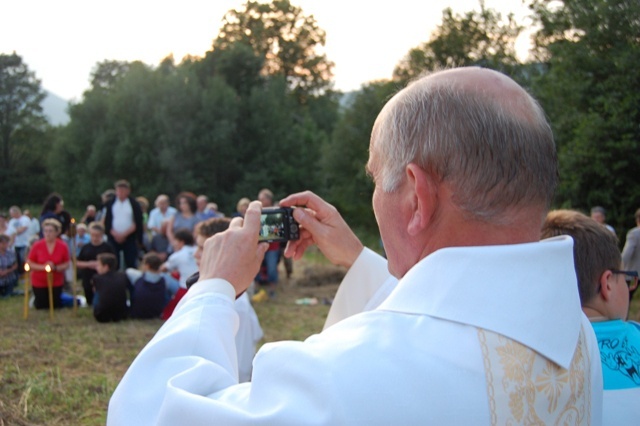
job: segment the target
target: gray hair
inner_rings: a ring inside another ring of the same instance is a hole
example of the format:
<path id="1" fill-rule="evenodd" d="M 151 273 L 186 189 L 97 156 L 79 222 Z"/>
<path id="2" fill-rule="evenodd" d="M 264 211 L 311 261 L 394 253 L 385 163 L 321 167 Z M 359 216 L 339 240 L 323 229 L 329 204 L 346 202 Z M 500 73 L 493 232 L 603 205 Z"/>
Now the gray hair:
<path id="1" fill-rule="evenodd" d="M 557 158 L 552 132 L 538 103 L 523 90 L 521 95 L 502 102 L 477 90 L 472 90 L 453 84 L 427 84 L 421 78 L 395 96 L 383 109 L 375 123 L 371 139 L 380 157 L 380 184 L 384 192 L 394 192 L 403 178 L 406 166 L 412 161 L 452 186 L 454 200 L 459 208 L 476 218 L 489 221 L 503 221 L 505 209 L 542 204 L 548 209 L 558 181 Z"/>

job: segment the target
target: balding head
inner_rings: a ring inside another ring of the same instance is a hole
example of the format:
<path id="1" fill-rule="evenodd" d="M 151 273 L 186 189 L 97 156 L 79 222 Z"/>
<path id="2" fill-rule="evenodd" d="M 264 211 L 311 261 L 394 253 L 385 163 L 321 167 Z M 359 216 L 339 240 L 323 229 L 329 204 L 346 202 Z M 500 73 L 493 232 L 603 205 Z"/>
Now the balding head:
<path id="1" fill-rule="evenodd" d="M 497 223 L 509 221 L 509 211 L 532 207 L 537 208 L 542 216 L 550 204 L 558 180 L 556 150 L 551 130 L 539 105 L 514 81 L 498 72 L 479 68 L 460 68 L 433 73 L 412 83 L 386 104 L 375 123 L 371 139 L 371 160 L 379 156 L 382 189 L 393 193 L 404 177 L 406 165 L 413 162 L 449 185 L 453 192 L 453 200 L 461 210 L 474 218 Z"/>

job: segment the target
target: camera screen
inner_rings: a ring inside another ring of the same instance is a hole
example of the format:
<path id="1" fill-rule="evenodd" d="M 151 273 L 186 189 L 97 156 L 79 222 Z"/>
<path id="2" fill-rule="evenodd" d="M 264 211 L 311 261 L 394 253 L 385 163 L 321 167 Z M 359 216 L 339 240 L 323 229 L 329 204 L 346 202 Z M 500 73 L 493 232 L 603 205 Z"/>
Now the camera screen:
<path id="1" fill-rule="evenodd" d="M 286 240 L 285 227 L 285 213 L 281 212 L 265 213 L 261 214 L 260 232 L 259 241 L 282 241 Z"/>

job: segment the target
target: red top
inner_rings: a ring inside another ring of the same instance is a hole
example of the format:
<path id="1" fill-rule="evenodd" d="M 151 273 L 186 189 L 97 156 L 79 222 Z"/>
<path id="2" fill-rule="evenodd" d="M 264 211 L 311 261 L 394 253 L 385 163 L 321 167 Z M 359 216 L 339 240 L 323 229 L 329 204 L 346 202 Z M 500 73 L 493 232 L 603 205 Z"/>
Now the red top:
<path id="1" fill-rule="evenodd" d="M 48 262 L 52 262 L 57 265 L 68 262 L 70 258 L 67 245 L 60 239 L 56 237 L 55 245 L 53 253 L 49 253 L 47 247 L 45 238 L 43 238 L 34 243 L 28 255 L 28 260 L 38 264 L 45 264 Z M 47 287 L 47 271 L 31 271 L 31 283 L 34 288 L 40 288 Z M 53 271 L 53 286 L 58 287 L 64 285 L 64 271 Z"/>

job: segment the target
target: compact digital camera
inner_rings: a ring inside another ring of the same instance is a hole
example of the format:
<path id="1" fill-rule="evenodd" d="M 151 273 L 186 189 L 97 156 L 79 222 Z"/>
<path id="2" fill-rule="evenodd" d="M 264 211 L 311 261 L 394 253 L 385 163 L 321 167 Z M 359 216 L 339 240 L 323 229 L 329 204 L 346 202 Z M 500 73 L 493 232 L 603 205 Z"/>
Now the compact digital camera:
<path id="1" fill-rule="evenodd" d="M 287 207 L 270 207 L 262 209 L 260 224 L 259 242 L 277 242 L 293 240 L 298 240 L 300 236 L 299 233 L 299 225 L 293 217 L 293 208 Z"/>

